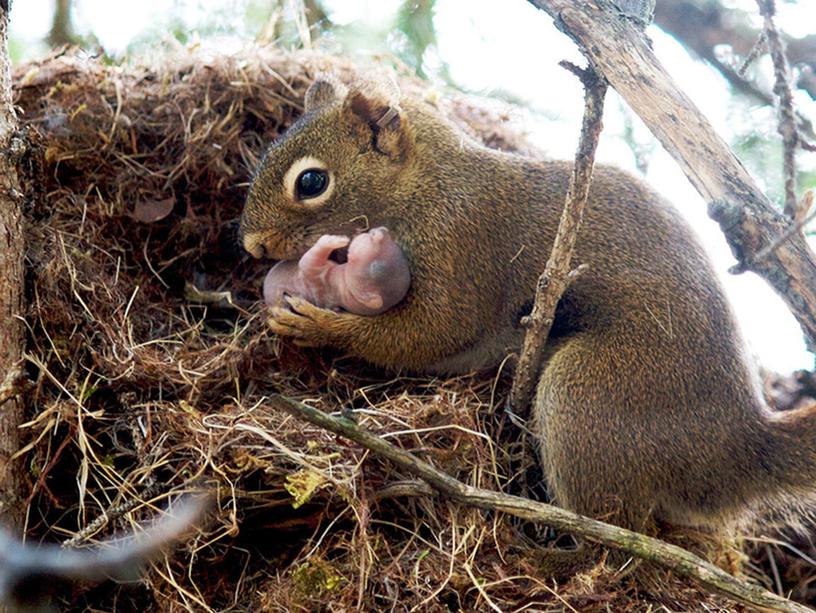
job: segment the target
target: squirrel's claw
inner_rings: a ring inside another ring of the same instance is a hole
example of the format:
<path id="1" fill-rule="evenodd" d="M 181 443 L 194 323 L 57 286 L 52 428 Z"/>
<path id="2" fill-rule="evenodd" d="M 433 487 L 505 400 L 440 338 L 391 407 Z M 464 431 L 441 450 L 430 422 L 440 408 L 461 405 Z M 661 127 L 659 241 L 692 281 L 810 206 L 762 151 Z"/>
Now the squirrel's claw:
<path id="1" fill-rule="evenodd" d="M 268 324 L 274 333 L 292 338 L 298 346 L 321 346 L 331 344 L 338 345 L 341 341 L 344 319 L 355 316 L 345 313 L 341 313 L 319 307 L 300 297 L 286 295 L 284 299 L 285 306 L 270 307 Z"/>
<path id="2" fill-rule="evenodd" d="M 279 336 L 292 338 L 295 345 L 302 347 L 317 347 L 321 344 L 310 340 L 301 336 L 301 331 L 295 326 L 290 325 L 282 320 L 286 319 L 286 315 L 280 312 L 286 312 L 290 313 L 287 308 L 275 307 L 270 311 L 278 311 L 276 312 L 270 312 L 270 316 L 267 321 L 268 326 L 273 333 Z"/>

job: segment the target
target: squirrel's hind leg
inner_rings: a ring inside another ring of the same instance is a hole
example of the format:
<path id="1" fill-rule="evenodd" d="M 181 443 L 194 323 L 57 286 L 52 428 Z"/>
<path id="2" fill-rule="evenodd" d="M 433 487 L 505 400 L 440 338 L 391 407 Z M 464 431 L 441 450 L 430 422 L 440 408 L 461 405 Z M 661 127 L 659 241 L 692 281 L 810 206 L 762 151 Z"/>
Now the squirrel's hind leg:
<path id="1" fill-rule="evenodd" d="M 731 392 L 727 382 L 714 380 L 693 370 L 695 356 L 684 356 L 687 361 L 655 366 L 649 359 L 658 351 L 652 338 L 640 342 L 631 329 L 617 332 L 612 326 L 604 331 L 582 332 L 561 341 L 544 366 L 533 408 L 533 431 L 539 436 L 542 467 L 554 501 L 565 508 L 636 530 L 643 530 L 653 518 L 678 524 L 717 527 L 751 512 L 759 493 L 771 488 L 767 473 L 756 459 L 776 455 L 781 450 L 767 448 L 758 414 L 731 406 L 746 402 L 738 392 Z M 719 384 L 719 394 L 714 398 L 710 391 Z M 621 344 L 620 333 L 626 335 L 626 345 Z"/>

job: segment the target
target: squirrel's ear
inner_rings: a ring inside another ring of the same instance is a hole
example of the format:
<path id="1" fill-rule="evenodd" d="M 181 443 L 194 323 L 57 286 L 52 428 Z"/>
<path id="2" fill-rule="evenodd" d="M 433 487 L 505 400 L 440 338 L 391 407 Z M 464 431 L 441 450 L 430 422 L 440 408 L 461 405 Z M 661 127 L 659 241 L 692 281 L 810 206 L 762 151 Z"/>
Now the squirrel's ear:
<path id="1" fill-rule="evenodd" d="M 349 92 L 345 85 L 334 76 L 329 74 L 322 74 L 317 77 L 307 90 L 305 94 L 304 107 L 305 113 L 314 109 L 344 99 Z"/>
<path id="2" fill-rule="evenodd" d="M 410 150 L 412 140 L 407 118 L 402 110 L 395 100 L 388 100 L 385 96 L 374 94 L 370 95 L 358 90 L 352 90 L 348 95 L 345 102 L 347 109 L 363 122 L 373 134 L 374 146 L 378 151 L 395 159 L 403 159 Z"/>

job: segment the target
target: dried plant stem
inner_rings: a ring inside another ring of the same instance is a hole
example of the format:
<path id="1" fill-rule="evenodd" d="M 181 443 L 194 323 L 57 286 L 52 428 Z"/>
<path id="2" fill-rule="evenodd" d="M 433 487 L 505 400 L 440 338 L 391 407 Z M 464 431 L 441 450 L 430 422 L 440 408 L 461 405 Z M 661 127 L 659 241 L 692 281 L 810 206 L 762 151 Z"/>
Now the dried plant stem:
<path id="1" fill-rule="evenodd" d="M 16 162 L 22 142 L 15 136 L 18 125 L 12 102 L 10 63 L 8 52 L 8 29 L 9 3 L 4 1 L 0 3 L 0 377 L 19 370 L 24 336 L 22 323 L 19 318 L 23 310 L 23 260 L 24 252 L 21 195 Z M 13 395 L 0 402 L 0 516 L 5 524 L 18 528 L 21 524 L 23 507 L 20 503 L 22 481 L 21 464 L 12 457 L 19 448 L 19 427 L 23 420 L 23 405 L 18 395 Z"/>
<path id="2" fill-rule="evenodd" d="M 530 521 L 541 522 L 613 548 L 627 552 L 639 558 L 665 566 L 677 574 L 695 579 L 710 589 L 727 595 L 739 601 L 758 607 L 775 611 L 798 612 L 812 611 L 809 608 L 774 594 L 758 586 L 742 582 L 723 570 L 682 548 L 648 536 L 576 514 L 552 505 L 467 485 L 421 460 L 411 453 L 393 446 L 380 437 L 363 429 L 350 419 L 334 417 L 285 396 L 277 395 L 270 399 L 274 407 L 355 442 L 392 462 L 400 468 L 423 479 L 442 494 L 461 502 L 478 508 L 499 511 Z"/>
<path id="3" fill-rule="evenodd" d="M 515 413 L 524 414 L 529 406 L 540 371 L 544 348 L 553 322 L 556 306 L 567 287 L 570 280 L 570 264 L 587 201 L 596 150 L 602 126 L 603 105 L 607 87 L 606 81 L 597 75 L 593 68 L 582 69 L 563 61 L 561 65 L 580 77 L 585 89 L 585 107 L 579 143 L 558 229 L 545 270 L 538 280 L 533 308 L 528 320 L 528 326 L 514 379 L 509 402 Z"/>

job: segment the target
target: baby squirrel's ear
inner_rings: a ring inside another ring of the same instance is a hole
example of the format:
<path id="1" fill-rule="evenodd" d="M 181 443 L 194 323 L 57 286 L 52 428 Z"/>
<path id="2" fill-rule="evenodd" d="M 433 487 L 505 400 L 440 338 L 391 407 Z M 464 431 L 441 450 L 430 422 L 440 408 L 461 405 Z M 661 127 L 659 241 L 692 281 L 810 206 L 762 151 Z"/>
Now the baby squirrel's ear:
<path id="1" fill-rule="evenodd" d="M 373 135 L 373 142 L 376 150 L 397 161 L 404 159 L 409 153 L 413 144 L 413 136 L 408 124 L 408 119 L 398 104 L 399 94 L 394 83 L 394 92 L 387 92 L 384 88 L 368 85 L 364 90 L 361 84 L 352 88 L 345 100 L 345 111 L 351 113 L 364 124 Z"/>
<path id="2" fill-rule="evenodd" d="M 347 96 L 348 90 L 344 84 L 335 76 L 331 74 L 320 74 L 306 91 L 304 103 L 304 109 L 306 113 L 312 110 L 343 99 Z"/>

